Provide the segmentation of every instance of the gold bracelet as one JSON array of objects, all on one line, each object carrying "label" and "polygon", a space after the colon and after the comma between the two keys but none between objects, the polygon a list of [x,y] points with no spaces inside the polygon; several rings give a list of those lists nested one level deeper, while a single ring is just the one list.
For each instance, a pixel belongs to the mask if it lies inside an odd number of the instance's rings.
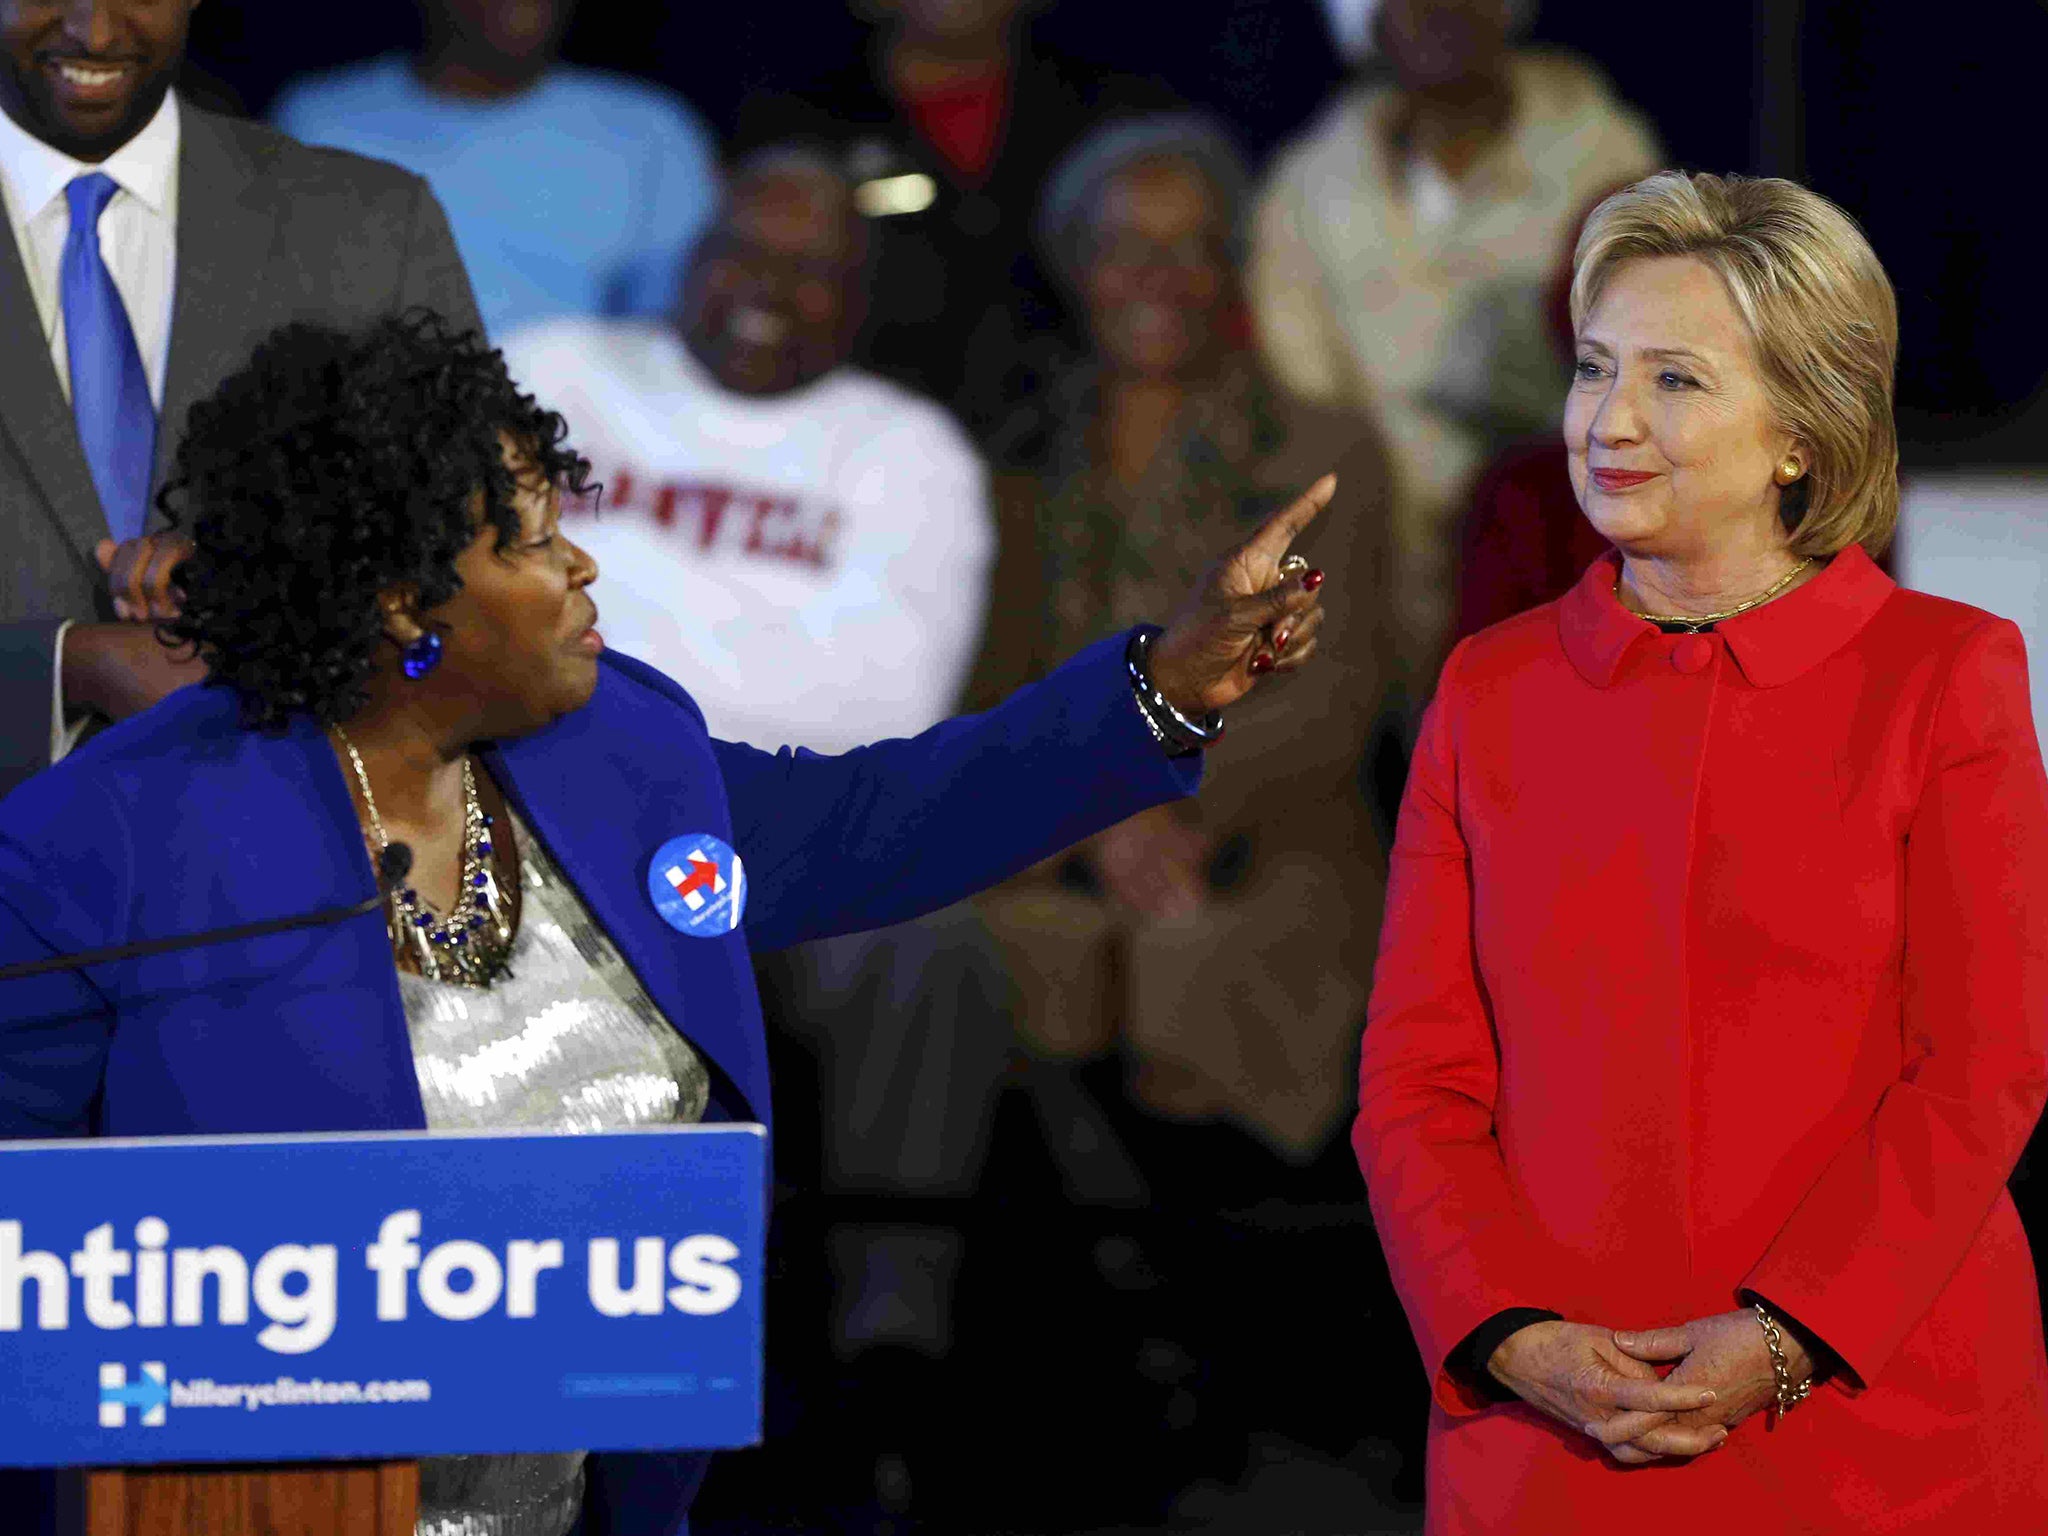
[{"label": "gold bracelet", "polygon": [[1774,1407],[1779,1421],[1811,1393],[1811,1378],[1796,1384],[1792,1383],[1789,1365],[1782,1347],[1782,1334],[1777,1322],[1760,1303],[1752,1303],[1762,1329],[1771,1360],[1776,1392]]}]

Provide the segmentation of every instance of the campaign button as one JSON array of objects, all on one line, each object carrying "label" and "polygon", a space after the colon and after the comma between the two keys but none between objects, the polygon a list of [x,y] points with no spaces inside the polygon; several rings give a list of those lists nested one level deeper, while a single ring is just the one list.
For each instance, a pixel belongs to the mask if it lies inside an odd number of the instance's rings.
[{"label": "campaign button", "polygon": [[741,859],[728,844],[714,836],[700,833],[681,836],[664,843],[654,856],[648,870],[648,890],[657,912],[672,928],[691,937],[712,938],[734,932],[742,920],[745,898],[745,876]]}]

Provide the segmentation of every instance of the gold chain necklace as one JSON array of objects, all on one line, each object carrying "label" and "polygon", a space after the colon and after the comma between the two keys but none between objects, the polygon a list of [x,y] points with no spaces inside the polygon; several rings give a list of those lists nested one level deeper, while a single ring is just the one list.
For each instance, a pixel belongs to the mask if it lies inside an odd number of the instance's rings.
[{"label": "gold chain necklace", "polygon": [[[387,924],[395,949],[412,955],[423,978],[484,988],[509,971],[508,961],[514,935],[506,902],[498,885],[494,863],[493,818],[482,810],[471,759],[465,756],[463,767],[464,815],[464,851],[456,903],[445,917],[436,914],[409,884],[390,892]],[[338,724],[332,728],[346,752],[358,780],[373,835],[381,851],[389,846],[364,762],[344,730]]]},{"label": "gold chain necklace", "polygon": [[[1813,556],[1801,561],[1765,591],[1726,610],[1702,616],[1637,614],[1639,618],[1663,628],[1695,633],[1750,611],[1772,600],[1815,563]],[[1621,601],[1621,578],[1618,574],[1614,589],[1617,601]]]}]

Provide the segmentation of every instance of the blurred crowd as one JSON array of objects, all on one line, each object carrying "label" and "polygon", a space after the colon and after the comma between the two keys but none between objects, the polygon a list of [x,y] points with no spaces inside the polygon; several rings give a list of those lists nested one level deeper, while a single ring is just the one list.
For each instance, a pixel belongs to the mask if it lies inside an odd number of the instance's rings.
[{"label": "blurred crowd", "polygon": [[1586,58],[1524,45],[1527,0],[1328,0],[1322,18],[1342,82],[1299,135],[1264,155],[1235,112],[1052,46],[1027,0],[852,0],[866,41],[829,73],[785,91],[749,92],[723,142],[691,104],[648,82],[563,61],[571,0],[422,0],[422,47],[293,82],[268,114],[293,137],[390,160],[424,175],[446,210],[487,326],[521,383],[563,414],[603,485],[572,525],[604,570],[597,592],[608,641],[681,679],[721,737],[830,752],[919,729],[1027,683],[1087,640],[1161,613],[1209,557],[1329,469],[1339,498],[1302,550],[1331,583],[1324,664],[1233,718],[1198,803],[1143,815],[983,898],[918,922],[762,960],[780,1084],[769,1446],[721,1464],[696,1515],[699,1529],[1074,1530],[1187,1522],[1277,1452],[1324,1465],[1394,1529],[1418,1493],[1423,1380],[1384,1276],[1345,1139],[1392,825],[1414,717],[1455,638],[1560,593],[1600,549],[1574,506],[1554,423],[1570,357],[1563,289],[1578,222],[1605,193],[1661,166],[1656,132]]},{"label": "blurred crowd", "polygon": [[[387,228],[318,186],[277,261],[346,313],[363,248],[445,280],[404,288],[466,310],[594,467],[563,525],[599,565],[605,642],[678,679],[713,735],[836,754],[1030,687],[1089,641],[1162,619],[1221,551],[1330,471],[1337,497],[1300,543],[1328,612],[1314,665],[1233,707],[1196,799],[1137,816],[967,902],[896,927],[758,956],[776,1092],[766,1443],[718,1460],[691,1515],[698,1536],[1366,1536],[1419,1529],[1427,1382],[1388,1278],[1348,1134],[1392,838],[1423,706],[1460,638],[1561,595],[1605,551],[1579,510],[1558,418],[1573,367],[1567,290],[1585,216],[1676,152],[1591,57],[1533,41],[1538,0],[761,0],[600,10],[577,0],[360,0],[337,30],[258,1],[136,5],[185,103],[385,163]],[[1970,422],[2035,392],[2000,456],[2038,464],[2040,305],[2011,305],[2026,243],[2010,241],[1993,157],[1954,157],[1955,108],[1978,62],[1919,64],[1919,48],[1990,53],[1954,28],[1867,59],[1826,29],[1866,23],[1850,2],[1789,7],[1731,45],[1696,27],[1675,46],[1617,5],[1674,140],[1717,109],[1758,133],[1750,161],[1835,193],[1844,182],[1888,265],[1887,221],[1935,230],[1942,268],[1892,266],[1907,316],[1900,362],[1965,467],[1994,461]],[[79,432],[176,420],[192,377],[169,381],[172,324],[233,339],[240,280],[199,284],[181,227],[243,195],[218,176],[170,182],[177,116],[161,112],[108,162],[105,280],[59,274],[79,212],[56,153],[0,112],[0,199],[34,285],[17,318],[38,323]],[[162,649],[125,608],[44,626],[51,650],[14,681],[31,690],[33,764],[67,751],[90,716],[134,710],[85,662],[114,637]],[[1939,487],[1955,565],[2004,566],[2047,626],[2033,567],[2048,491],[2015,493],[1996,537],[1963,527],[1976,485]],[[265,81],[265,36],[386,53]],[[701,28],[757,43],[775,73],[679,65]],[[129,370],[96,380],[77,314],[124,314]],[[1772,113],[1854,128],[1773,159]],[[128,453],[123,505],[145,526],[150,465]],[[2048,1232],[2048,1177],[2017,1191],[2037,1243]],[[1912,154],[1870,122],[1915,100]],[[119,499],[66,456],[73,505]],[[268,227],[221,219],[220,243],[260,247]]]},{"label": "blurred crowd", "polygon": [[[1140,815],[976,898],[912,923],[758,958],[777,1092],[765,1445],[718,1461],[692,1517],[700,1536],[816,1531],[1104,1536],[1163,1530],[1347,1536],[1418,1528],[1427,1385],[1380,1254],[1347,1138],[1393,830],[1419,714],[1457,640],[1563,593],[1604,549],[1573,496],[1558,417],[1573,358],[1567,287],[1579,227],[1604,196],[1670,163],[1656,124],[1585,55],[1532,42],[1536,0],[1201,0],[1217,72],[1132,68],[1131,34],[1176,27],[1171,0],[801,0],[719,12],[727,36],[809,12],[769,82],[657,66],[696,42],[697,6],[605,15],[650,56],[630,73],[571,61],[598,8],[567,0],[362,0],[351,34],[414,40],[374,58],[251,86],[268,7],[199,9],[220,46],[176,67],[181,100],[415,171],[439,199],[490,339],[595,468],[564,524],[597,561],[605,640],[680,680],[720,738],[835,753],[995,703],[1098,637],[1166,615],[1210,559],[1330,470],[1337,499],[1301,543],[1329,610],[1315,666],[1235,708],[1197,800]],[[176,201],[145,197],[163,128],[137,137],[110,247],[154,405],[163,408]],[[2025,315],[2000,317],[1975,371],[2000,389],[2040,371]],[[1908,325],[1905,377],[1973,357],[1969,326]],[[1674,136],[1700,114],[1659,42],[1657,101]],[[15,231],[55,270],[60,198]],[[55,289],[35,295],[60,375],[70,378]],[[1916,199],[1865,198],[1867,216],[1922,219]],[[1966,166],[1941,193],[1958,206],[1976,195]],[[407,259],[446,239],[415,221]],[[1957,282],[2005,271],[1983,252]],[[2039,1225],[2047,1179],[2021,1207]]]}]

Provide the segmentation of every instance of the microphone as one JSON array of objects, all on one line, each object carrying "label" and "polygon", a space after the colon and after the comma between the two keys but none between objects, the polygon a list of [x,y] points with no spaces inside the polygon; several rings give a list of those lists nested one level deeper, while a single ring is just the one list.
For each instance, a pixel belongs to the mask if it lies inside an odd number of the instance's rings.
[{"label": "microphone", "polygon": [[0,967],[0,983],[52,972],[78,970],[101,964],[148,957],[221,943],[252,939],[283,932],[338,923],[378,911],[410,871],[413,863],[412,849],[405,843],[390,843],[381,849],[377,859],[378,891],[374,896],[353,905],[183,935],[60,955]]}]

